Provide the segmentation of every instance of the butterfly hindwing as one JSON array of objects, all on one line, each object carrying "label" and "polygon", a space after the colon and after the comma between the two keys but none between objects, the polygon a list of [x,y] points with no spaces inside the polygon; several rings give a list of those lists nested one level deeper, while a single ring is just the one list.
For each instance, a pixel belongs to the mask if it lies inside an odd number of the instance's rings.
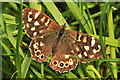
[{"label": "butterfly hindwing", "polygon": [[[53,42],[56,36],[57,35],[52,33],[50,34],[46,34],[48,35],[40,36],[38,39],[38,37],[32,40],[29,47],[31,52],[30,52],[33,59],[39,62],[43,62],[47,61],[48,57],[52,54],[52,48]],[[53,36],[50,36],[51,35]]]},{"label": "butterfly hindwing", "polygon": [[72,48],[73,50],[73,45],[70,45],[69,39],[68,41],[67,38],[63,37],[64,38],[60,38],[59,42],[54,46],[58,46],[56,49],[55,53],[50,62],[50,64],[49,64],[52,69],[63,73],[63,72],[67,72],[74,69],[77,65],[78,64],[78,60],[79,59],[68,56],[71,55],[78,56],[73,52]]}]

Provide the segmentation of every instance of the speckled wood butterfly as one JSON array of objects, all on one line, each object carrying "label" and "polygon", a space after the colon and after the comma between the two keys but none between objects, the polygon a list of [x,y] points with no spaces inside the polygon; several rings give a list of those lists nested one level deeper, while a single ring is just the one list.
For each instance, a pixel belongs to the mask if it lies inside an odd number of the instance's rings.
[{"label": "speckled wood butterfly", "polygon": [[94,59],[102,57],[101,49],[99,40],[94,37],[90,36],[91,35],[81,33],[76,31],[69,30],[65,30],[65,25],[61,26],[61,27],[53,20],[45,14],[42,12],[38,10],[31,8],[25,8],[22,13],[23,22],[25,31],[28,37],[32,39],[32,40],[29,46],[31,55],[34,60],[39,62],[43,62],[47,61],[48,57],[51,55],[53,55],[49,64],[51,68],[57,71],[62,72],[67,72],[74,69],[77,65],[79,61],[82,62],[89,62],[89,60],[84,60],[76,58],[71,57],[68,55],[78,56],[76,57],[85,58]]}]

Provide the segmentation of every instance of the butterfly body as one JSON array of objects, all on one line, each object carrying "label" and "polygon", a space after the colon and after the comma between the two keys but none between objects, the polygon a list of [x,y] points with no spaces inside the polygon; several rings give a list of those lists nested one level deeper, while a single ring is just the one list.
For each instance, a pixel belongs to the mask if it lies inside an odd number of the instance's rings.
[{"label": "butterfly body", "polygon": [[68,30],[64,29],[67,27],[64,25],[60,27],[54,20],[53,20],[45,14],[42,12],[38,10],[31,8],[25,8],[22,15],[25,32],[27,33],[28,37],[32,39],[32,40],[29,46],[30,50],[30,55],[31,53],[32,59],[33,59],[39,62],[46,62],[49,56],[51,55],[53,56],[51,59],[50,64],[49,64],[51,68],[57,71],[62,72],[67,72],[75,68],[80,60],[80,62],[89,62],[89,60],[83,60],[76,58],[70,57],[70,55],[76,56],[82,58],[89,58],[93,59],[100,58],[102,55],[99,40],[94,37],[90,36],[91,35],[81,33],[76,31]]}]

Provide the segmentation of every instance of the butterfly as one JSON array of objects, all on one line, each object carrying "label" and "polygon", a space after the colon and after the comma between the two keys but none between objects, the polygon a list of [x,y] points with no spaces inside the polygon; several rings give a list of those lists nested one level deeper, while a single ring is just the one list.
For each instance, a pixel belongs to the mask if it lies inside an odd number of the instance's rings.
[{"label": "butterfly", "polygon": [[82,33],[75,31],[70,30],[66,30],[66,26],[64,25],[60,26],[53,20],[45,14],[42,12],[38,10],[31,8],[25,8],[22,12],[22,21],[24,25],[24,29],[28,37],[32,39],[32,40],[29,46],[30,52],[32,59],[33,59],[38,62],[43,63],[41,62],[45,62],[49,59],[47,58],[52,55],[53,56],[50,61],[49,65],[53,70],[61,72],[61,73],[70,71],[71,70],[75,69],[78,63],[79,62],[83,62],[85,63],[90,61],[88,60],[84,60],[72,57],[69,55],[75,56],[81,58],[96,59],[102,57],[102,55],[100,43],[98,39],[94,37],[87,34]]}]

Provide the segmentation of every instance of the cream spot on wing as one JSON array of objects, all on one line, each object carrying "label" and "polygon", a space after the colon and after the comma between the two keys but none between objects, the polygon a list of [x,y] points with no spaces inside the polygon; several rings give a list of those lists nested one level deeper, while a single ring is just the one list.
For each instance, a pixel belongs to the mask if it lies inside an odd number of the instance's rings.
[{"label": "cream spot on wing", "polygon": [[41,12],[40,11],[35,13],[35,18],[34,16],[35,19],[39,17],[37,16],[39,16]]},{"label": "cream spot on wing", "polygon": [[30,27],[29,24],[30,23],[26,23],[26,27],[29,28]]},{"label": "cream spot on wing", "polygon": [[85,55],[83,56],[87,56],[87,53],[86,52],[82,53]]},{"label": "cream spot on wing", "polygon": [[90,58],[93,58],[95,56],[93,55],[89,55]]},{"label": "cream spot on wing", "polygon": [[98,45],[98,48],[101,49],[101,47],[102,46]]},{"label": "cream spot on wing", "polygon": [[87,38],[88,37],[84,36],[83,41],[84,42],[86,43],[87,42]]},{"label": "cream spot on wing", "polygon": [[80,42],[81,40],[80,39],[82,35],[80,34],[79,33],[78,40],[76,40]]},{"label": "cream spot on wing", "polygon": [[47,21],[45,24],[47,27],[50,21],[48,18]]},{"label": "cream spot on wing", "polygon": [[67,54],[66,53],[65,58],[69,58],[69,55]]},{"label": "cream spot on wing", "polygon": [[69,65],[73,65],[73,61],[71,57],[69,60]]},{"label": "cream spot on wing", "polygon": [[76,51],[79,51],[79,49],[76,45]]},{"label": "cream spot on wing", "polygon": [[75,53],[73,52],[75,51],[71,50],[72,53]]},{"label": "cream spot on wing", "polygon": [[31,31],[34,31],[35,29],[35,27],[33,27],[32,26]]},{"label": "cream spot on wing", "polygon": [[37,32],[35,32],[34,31],[33,36],[36,36],[37,34]]},{"label": "cream spot on wing", "polygon": [[93,53],[97,53],[98,52],[94,49],[93,48]]},{"label": "cream spot on wing", "polygon": [[78,54],[78,57],[82,58],[82,55],[80,54]]},{"label": "cream spot on wing", "polygon": [[28,22],[31,22],[32,20],[32,18],[28,18]]},{"label": "cream spot on wing", "polygon": [[44,45],[41,41],[40,46],[44,46]]},{"label": "cream spot on wing", "polygon": [[40,36],[40,38],[43,38],[43,36]]},{"label": "cream spot on wing", "polygon": [[40,19],[42,23],[43,21],[44,23],[44,21],[46,17],[44,16]]},{"label": "cream spot on wing", "polygon": [[33,43],[33,48],[36,49],[38,48],[39,43],[37,41],[34,45]]},{"label": "cream spot on wing", "polygon": [[84,46],[85,50],[89,51],[87,50],[89,50],[89,46]]},{"label": "cream spot on wing", "polygon": [[21,22],[24,23],[24,21]]},{"label": "cream spot on wing", "polygon": [[35,21],[34,24],[36,26],[40,25],[38,21]]},{"label": "cream spot on wing", "polygon": [[91,46],[94,46],[95,42],[95,38],[93,37],[92,36]]},{"label": "cream spot on wing", "polygon": [[29,15],[33,13],[32,12],[28,12]]},{"label": "cream spot on wing", "polygon": [[25,28],[25,24],[23,28],[24,30]]},{"label": "cream spot on wing", "polygon": [[41,33],[45,30],[40,30],[39,33]]}]

